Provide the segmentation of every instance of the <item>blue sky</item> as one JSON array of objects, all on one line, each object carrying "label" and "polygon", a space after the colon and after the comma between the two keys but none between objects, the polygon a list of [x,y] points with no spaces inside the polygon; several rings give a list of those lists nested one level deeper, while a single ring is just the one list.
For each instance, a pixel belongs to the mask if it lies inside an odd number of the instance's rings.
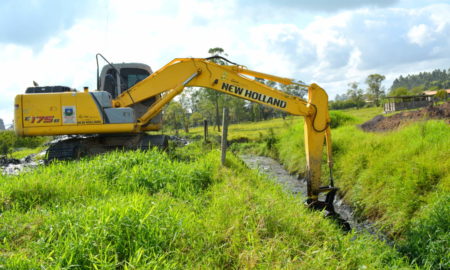
[{"label": "blue sky", "polygon": [[35,80],[41,85],[66,85],[79,89],[84,86],[95,87],[95,55],[98,51],[114,62],[141,62],[149,64],[155,70],[177,57],[205,57],[210,47],[223,47],[231,60],[258,71],[317,83],[326,89],[331,98],[346,91],[348,82],[357,81],[365,88],[364,81],[369,74],[376,73],[386,75],[385,87],[389,88],[393,79],[398,76],[441,68],[450,69],[450,1],[366,0],[316,1],[304,0],[236,0],[222,1],[184,0],[148,1],[129,0],[125,1],[89,0],[68,1],[46,0],[1,0],[0,5],[0,93],[0,116],[7,124],[12,122],[12,104],[15,95],[23,92]]}]

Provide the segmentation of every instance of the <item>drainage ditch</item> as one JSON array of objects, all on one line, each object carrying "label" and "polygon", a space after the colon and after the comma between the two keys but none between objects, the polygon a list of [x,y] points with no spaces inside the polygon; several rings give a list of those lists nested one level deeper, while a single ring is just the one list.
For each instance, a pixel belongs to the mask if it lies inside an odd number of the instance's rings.
[{"label": "drainage ditch", "polygon": [[[291,174],[277,161],[268,157],[252,155],[241,155],[240,157],[249,168],[258,170],[259,172],[267,175],[281,185],[288,191],[300,196],[306,200],[307,190],[307,185],[305,180],[301,179],[300,180],[295,176]],[[339,214],[341,218],[348,222],[351,228],[358,232],[368,232],[376,236],[380,239],[390,244],[392,244],[387,237],[378,230],[374,224],[366,220],[361,220],[356,217],[353,210],[349,205],[345,204],[341,197],[337,194],[334,204],[335,211]]]}]

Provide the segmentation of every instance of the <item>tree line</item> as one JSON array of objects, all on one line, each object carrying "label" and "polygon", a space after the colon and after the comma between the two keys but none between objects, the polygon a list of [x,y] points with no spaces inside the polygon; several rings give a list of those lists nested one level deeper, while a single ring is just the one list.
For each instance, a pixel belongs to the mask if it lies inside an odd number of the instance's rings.
[{"label": "tree line", "polygon": [[430,72],[423,72],[416,74],[404,76],[400,76],[394,80],[389,93],[390,96],[420,95],[426,90],[433,91],[437,91],[450,88],[450,69],[444,70],[437,69]]},{"label": "tree line", "polygon": [[414,75],[400,76],[394,80],[387,94],[381,84],[381,82],[385,79],[385,75],[375,74],[369,75],[366,79],[367,88],[364,90],[360,88],[358,82],[352,82],[348,84],[348,89],[344,94],[336,95],[334,101],[330,102],[330,109],[360,108],[364,106],[379,106],[382,102],[385,96],[397,97],[402,96],[407,96],[422,95],[425,90],[433,91],[437,91],[436,98],[440,100],[446,100],[448,97],[447,93],[444,89],[450,89],[450,70],[441,70],[437,69],[431,72],[423,72]]}]

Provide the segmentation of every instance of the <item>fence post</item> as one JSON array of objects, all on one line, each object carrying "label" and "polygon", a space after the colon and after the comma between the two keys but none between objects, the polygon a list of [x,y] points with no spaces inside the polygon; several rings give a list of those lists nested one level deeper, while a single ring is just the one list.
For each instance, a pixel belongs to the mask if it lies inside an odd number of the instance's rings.
[{"label": "fence post", "polygon": [[207,142],[208,132],[208,122],[205,118],[203,122],[204,132],[204,141]]},{"label": "fence post", "polygon": [[222,129],[221,148],[221,162],[222,166],[225,166],[226,154],[227,146],[227,142],[228,124],[228,108],[224,107],[223,110],[223,119],[222,123],[223,125]]}]

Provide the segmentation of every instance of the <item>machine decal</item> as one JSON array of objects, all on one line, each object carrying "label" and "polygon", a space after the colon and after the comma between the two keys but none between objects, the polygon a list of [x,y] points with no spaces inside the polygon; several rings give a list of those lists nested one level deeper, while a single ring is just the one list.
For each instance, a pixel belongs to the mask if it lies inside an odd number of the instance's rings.
[{"label": "machine decal", "polygon": [[240,87],[230,84],[223,82],[222,86],[222,90],[225,90],[238,95],[254,100],[259,101],[263,103],[269,104],[280,108],[286,108],[287,103],[286,102],[269,96]]},{"label": "machine decal", "polygon": [[63,124],[75,124],[77,123],[76,118],[76,107],[74,106],[62,106],[63,118]]},{"label": "machine decal", "polygon": [[56,118],[53,117],[55,116],[27,116],[29,117],[25,117],[24,120],[29,122],[33,124],[44,123],[58,123],[60,119]]},{"label": "machine decal", "polygon": [[99,120],[92,116],[86,115],[78,115],[78,119],[77,124],[80,125],[98,124],[102,124],[102,121]]}]

